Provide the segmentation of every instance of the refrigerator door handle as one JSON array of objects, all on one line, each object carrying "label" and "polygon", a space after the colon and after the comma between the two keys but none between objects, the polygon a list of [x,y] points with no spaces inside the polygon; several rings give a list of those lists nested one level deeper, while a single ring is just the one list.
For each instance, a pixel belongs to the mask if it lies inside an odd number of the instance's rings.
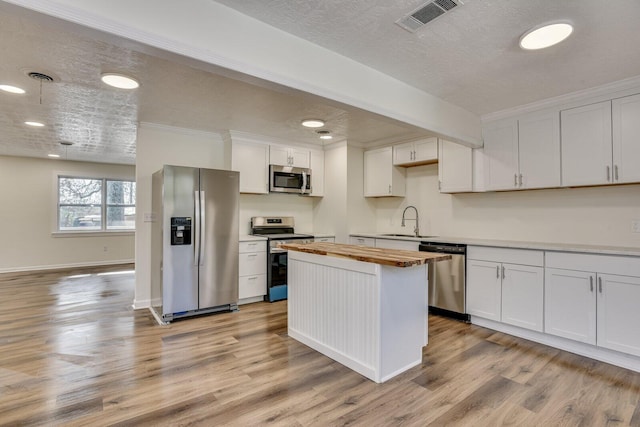
[{"label": "refrigerator door handle", "polygon": [[194,191],[195,210],[194,208],[195,215],[194,228],[193,234],[194,238],[194,266],[197,266],[199,262],[200,248],[200,214],[201,210],[200,203],[199,191]]},{"label": "refrigerator door handle", "polygon": [[200,239],[199,248],[200,251],[199,256],[199,264],[200,266],[204,265],[205,251],[205,246],[204,242],[205,234],[205,223],[206,223],[205,219],[206,214],[205,203],[205,191],[200,191],[200,230],[199,241]]}]

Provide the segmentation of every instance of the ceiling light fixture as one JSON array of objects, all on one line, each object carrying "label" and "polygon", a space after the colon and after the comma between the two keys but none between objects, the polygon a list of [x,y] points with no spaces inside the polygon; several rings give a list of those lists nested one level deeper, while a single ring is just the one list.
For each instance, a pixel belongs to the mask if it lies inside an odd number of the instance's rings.
[{"label": "ceiling light fixture", "polygon": [[23,123],[29,126],[36,127],[43,127],[45,126],[43,123],[34,121],[26,121]]},{"label": "ceiling light fixture", "polygon": [[48,154],[48,157],[53,158],[59,158],[62,157],[58,154]]},{"label": "ceiling light fixture", "polygon": [[22,94],[26,93],[25,90],[19,87],[14,86],[10,85],[0,85],[0,90],[10,93],[17,94]]},{"label": "ceiling light fixture", "polygon": [[68,147],[69,147],[73,145],[73,143],[68,141],[61,141],[60,143],[63,147],[64,145],[64,156],[65,160],[68,160]]},{"label": "ceiling light fixture", "polygon": [[318,119],[306,119],[301,122],[302,126],[312,128],[317,128],[321,127],[325,125],[325,121]]},{"label": "ceiling light fixture", "polygon": [[330,131],[326,130],[320,130],[315,132],[319,135],[320,135],[320,139],[327,140],[333,139],[332,134],[331,136]]},{"label": "ceiling light fixture", "polygon": [[116,88],[125,89],[134,89],[139,87],[138,81],[132,78],[122,74],[114,73],[103,73],[101,76],[101,80],[106,84]]},{"label": "ceiling light fixture", "polygon": [[573,31],[573,26],[568,22],[553,22],[555,23],[546,24],[532,28],[521,37],[519,43],[520,47],[525,50],[535,50],[549,47],[559,43],[569,37]]}]

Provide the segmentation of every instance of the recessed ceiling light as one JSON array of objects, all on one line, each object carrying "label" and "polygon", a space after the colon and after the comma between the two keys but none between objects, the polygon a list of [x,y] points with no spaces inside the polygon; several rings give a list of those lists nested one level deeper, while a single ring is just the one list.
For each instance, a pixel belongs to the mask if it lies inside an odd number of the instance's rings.
[{"label": "recessed ceiling light", "polygon": [[21,88],[15,86],[7,85],[0,85],[0,90],[10,93],[17,94],[24,94],[25,90]]},{"label": "recessed ceiling light", "polygon": [[325,121],[318,119],[306,119],[301,122],[302,126],[308,127],[311,128],[317,128],[321,127],[325,125]]},{"label": "recessed ceiling light", "polygon": [[43,123],[34,121],[26,121],[23,123],[29,126],[36,127],[41,127],[45,126]]},{"label": "recessed ceiling light", "polygon": [[527,50],[534,50],[546,48],[554,45],[566,39],[573,31],[573,26],[567,22],[555,22],[557,23],[545,24],[542,26],[535,27],[525,33],[520,39],[519,43],[521,48]]},{"label": "recessed ceiling light", "polygon": [[327,140],[333,139],[333,138],[330,131],[326,130],[319,130],[315,132],[319,135],[320,135],[320,139]]},{"label": "recessed ceiling light", "polygon": [[125,89],[134,89],[139,87],[139,83],[134,79],[130,77],[126,76],[122,74],[112,73],[103,73],[101,76],[101,80],[106,84],[116,88]]},{"label": "recessed ceiling light", "polygon": [[48,154],[48,157],[53,158],[60,158],[61,156],[57,154]]}]

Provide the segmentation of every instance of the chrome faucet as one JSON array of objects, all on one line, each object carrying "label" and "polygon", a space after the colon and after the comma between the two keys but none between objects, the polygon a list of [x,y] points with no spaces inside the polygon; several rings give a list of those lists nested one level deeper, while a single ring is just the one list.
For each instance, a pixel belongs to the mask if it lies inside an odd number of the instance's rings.
[{"label": "chrome faucet", "polygon": [[419,216],[417,208],[414,206],[410,205],[405,208],[403,212],[402,217],[401,226],[405,228],[405,214],[407,210],[407,209],[412,208],[415,210],[416,215],[415,219],[409,219],[411,220],[415,220],[416,222],[414,230],[415,237],[419,237]]}]

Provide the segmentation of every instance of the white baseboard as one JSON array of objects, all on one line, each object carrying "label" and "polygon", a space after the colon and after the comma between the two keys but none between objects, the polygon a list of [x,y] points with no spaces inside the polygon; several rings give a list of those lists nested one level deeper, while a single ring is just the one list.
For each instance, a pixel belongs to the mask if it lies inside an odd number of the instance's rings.
[{"label": "white baseboard", "polygon": [[134,310],[144,309],[148,309],[152,307],[151,300],[149,299],[140,300],[138,299],[134,299],[132,306]]},{"label": "white baseboard", "polygon": [[640,357],[622,353],[588,344],[582,343],[556,336],[529,330],[495,321],[482,318],[475,316],[471,316],[471,323],[480,326],[539,343],[555,348],[611,364],[637,372],[640,372]]},{"label": "white baseboard", "polygon": [[130,259],[126,260],[97,261],[78,263],[47,265],[30,266],[18,267],[0,268],[0,273],[9,273],[19,272],[40,271],[53,270],[88,267],[94,267],[123,264],[131,264],[135,262],[135,259]]}]

